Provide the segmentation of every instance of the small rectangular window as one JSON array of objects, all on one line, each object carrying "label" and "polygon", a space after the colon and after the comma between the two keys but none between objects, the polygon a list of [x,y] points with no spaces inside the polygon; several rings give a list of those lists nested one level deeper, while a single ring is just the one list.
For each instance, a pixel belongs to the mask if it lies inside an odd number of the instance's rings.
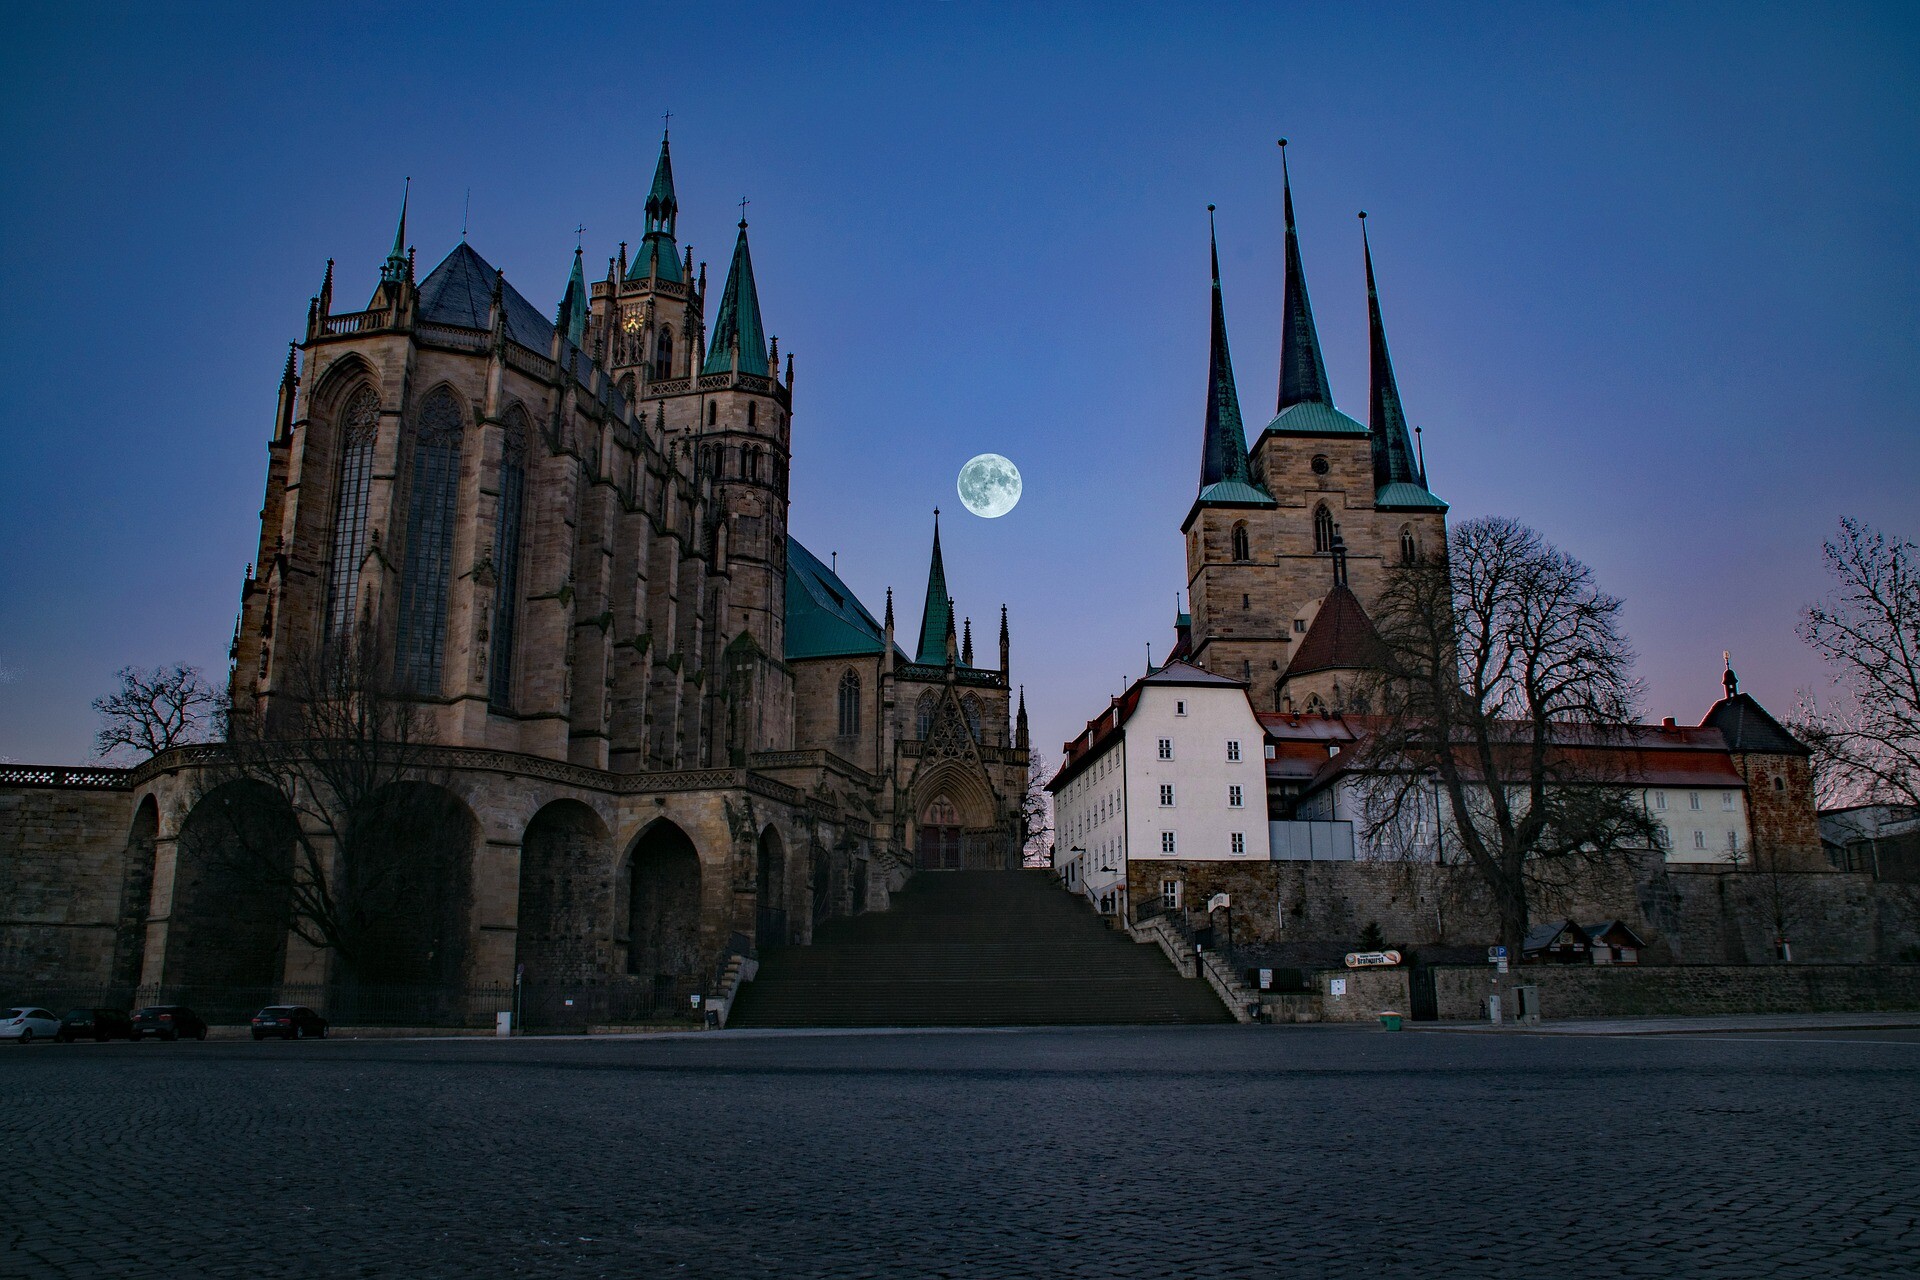
[{"label": "small rectangular window", "polygon": [[1689,792],[1689,807],[1693,810],[1697,810],[1701,809],[1701,800],[1699,792]]},{"label": "small rectangular window", "polygon": [[1695,849],[1705,849],[1705,844],[1704,831],[1696,830],[1693,834],[1693,844]]},{"label": "small rectangular window", "polygon": [[1305,619],[1297,618],[1293,620],[1293,630],[1297,633],[1304,633],[1307,629],[1307,624]]},{"label": "small rectangular window", "polygon": [[1181,904],[1181,881],[1168,879],[1161,882],[1161,894],[1163,905],[1170,909],[1178,909]]},{"label": "small rectangular window", "polygon": [[1173,807],[1175,802],[1174,786],[1170,784],[1162,784],[1159,788],[1159,802],[1162,807]]},{"label": "small rectangular window", "polygon": [[1173,760],[1173,746],[1171,738],[1159,738],[1157,746],[1159,760]]},{"label": "small rectangular window", "polygon": [[1240,856],[1245,854],[1245,833],[1235,832],[1230,835],[1232,855]]},{"label": "small rectangular window", "polygon": [[1729,852],[1737,851],[1737,839],[1735,830],[1728,830],[1726,833],[1726,845]]},{"label": "small rectangular window", "polygon": [[1662,791],[1656,791],[1652,793],[1653,807],[1657,810],[1664,810],[1667,806],[1667,799],[1666,794]]},{"label": "small rectangular window", "polygon": [[1722,808],[1726,811],[1732,811],[1735,807],[1735,795],[1731,792],[1722,792]]},{"label": "small rectangular window", "polygon": [[1175,713],[1178,717],[1187,715],[1187,703],[1183,700],[1177,700]]},{"label": "small rectangular window", "polygon": [[1228,740],[1227,745],[1227,761],[1232,762],[1237,762],[1241,760],[1241,743],[1237,740]]},{"label": "small rectangular window", "polygon": [[1229,806],[1235,808],[1243,807],[1243,794],[1241,785],[1229,785]]},{"label": "small rectangular window", "polygon": [[1176,851],[1176,840],[1175,833],[1171,831],[1163,831],[1161,838],[1161,852],[1165,855],[1174,855]]}]

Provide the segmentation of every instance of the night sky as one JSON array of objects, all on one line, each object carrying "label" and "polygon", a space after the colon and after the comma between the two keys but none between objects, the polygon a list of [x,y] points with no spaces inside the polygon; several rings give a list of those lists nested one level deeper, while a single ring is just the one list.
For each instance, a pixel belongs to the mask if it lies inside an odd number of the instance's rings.
[{"label": "night sky", "polygon": [[[470,242],[544,310],[559,299],[581,222],[591,278],[623,239],[637,244],[664,111],[671,110],[681,240],[721,278],[744,194],[766,326],[797,359],[791,530],[878,610],[890,584],[907,633],[920,615],[933,507],[940,505],[948,580],[987,654],[1004,600],[1038,746],[1050,753],[1170,642],[1204,422],[1208,309],[1206,204],[1217,203],[1229,331],[1247,420],[1263,424],[1276,396],[1281,269],[1279,136],[1287,136],[1306,269],[1337,403],[1365,420],[1367,353],[1357,209],[1367,209],[1386,323],[1409,420],[1423,426],[1431,484],[1460,517],[1499,512],[1533,523],[1623,597],[1649,695],[1644,712],[1695,721],[1717,694],[1721,650],[1731,649],[1746,688],[1779,714],[1824,678],[1794,622],[1825,586],[1819,550],[1843,513],[1920,535],[1920,108],[1920,10],[1908,5],[1239,6],[749,5],[445,6],[10,8],[0,59],[0,434],[0,757],[80,763],[116,668],[188,659],[222,680],[244,567],[254,555],[276,385],[330,256],[342,311],[372,291],[408,175],[421,274],[457,244],[470,188]],[[1019,464],[1026,492],[1013,514],[990,522],[964,513],[952,486],[963,461],[991,450]]]}]

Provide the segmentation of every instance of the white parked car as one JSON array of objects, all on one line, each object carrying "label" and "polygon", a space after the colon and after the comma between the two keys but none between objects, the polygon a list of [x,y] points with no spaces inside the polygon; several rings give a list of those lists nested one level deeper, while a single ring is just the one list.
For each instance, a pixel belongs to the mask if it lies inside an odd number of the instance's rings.
[{"label": "white parked car", "polygon": [[25,1044],[37,1037],[56,1038],[61,1028],[61,1020],[45,1008],[19,1007],[0,1009],[0,1039],[15,1039]]}]

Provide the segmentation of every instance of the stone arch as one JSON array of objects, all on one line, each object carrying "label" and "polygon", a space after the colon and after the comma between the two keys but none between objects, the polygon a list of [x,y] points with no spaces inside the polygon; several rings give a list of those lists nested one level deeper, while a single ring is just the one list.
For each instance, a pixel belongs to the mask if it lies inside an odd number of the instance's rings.
[{"label": "stone arch", "polygon": [[140,982],[159,828],[159,808],[155,797],[148,795],[142,799],[136,810],[125,849],[120,901],[110,982],[115,987],[134,987]]},{"label": "stone arch", "polygon": [[656,819],[636,838],[625,861],[625,909],[627,946],[626,971],[633,976],[655,980],[656,999],[671,998],[675,984],[696,976],[699,966],[701,866],[697,848],[684,830],[667,818]]},{"label": "stone arch", "polygon": [[535,813],[522,838],[515,956],[530,983],[565,983],[591,979],[607,972],[610,951],[608,929],[613,916],[610,837],[606,826],[591,808],[576,799],[556,799]]},{"label": "stone arch", "polygon": [[755,942],[757,947],[786,945],[789,935],[786,847],[777,829],[769,823],[758,837],[756,860],[756,883],[757,889]]},{"label": "stone arch", "polygon": [[943,760],[923,769],[914,779],[914,847],[917,863],[921,868],[958,869],[963,865],[964,836],[969,832],[977,832],[995,827],[995,805],[992,793],[976,767],[971,769],[958,760]]},{"label": "stone arch", "polygon": [[424,782],[404,782],[384,788],[370,799],[369,830],[354,858],[366,883],[366,920],[350,977],[365,985],[450,988],[466,986],[472,866],[480,825],[464,800],[443,786]]},{"label": "stone arch", "polygon": [[271,787],[256,781],[234,781],[212,788],[191,806],[178,836],[162,978],[175,987],[267,987],[282,980],[290,915],[290,891],[298,833],[296,816],[283,797]]}]

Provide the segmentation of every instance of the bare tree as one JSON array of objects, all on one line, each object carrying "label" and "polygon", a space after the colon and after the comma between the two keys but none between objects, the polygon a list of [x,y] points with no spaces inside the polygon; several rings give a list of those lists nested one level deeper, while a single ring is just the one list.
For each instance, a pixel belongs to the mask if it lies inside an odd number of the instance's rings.
[{"label": "bare tree", "polygon": [[1630,729],[1640,689],[1631,674],[1633,655],[1618,623],[1621,601],[1599,590],[1587,566],[1553,547],[1529,527],[1506,518],[1480,518],[1454,526],[1444,556],[1401,565],[1392,573],[1376,609],[1377,669],[1363,682],[1380,721],[1358,747],[1367,839],[1375,847],[1444,858],[1443,846],[1475,869],[1490,891],[1500,919],[1501,941],[1519,956],[1538,894],[1563,891],[1581,866],[1656,845],[1660,831],[1635,784]]},{"label": "bare tree", "polygon": [[206,681],[198,667],[180,663],[145,671],[129,666],[118,671],[119,688],[91,704],[102,720],[95,737],[96,754],[102,759],[120,751],[140,760],[181,745],[203,741],[221,728],[224,698]]},{"label": "bare tree", "polygon": [[265,719],[236,723],[216,760],[202,773],[199,798],[219,820],[201,825],[197,852],[208,866],[253,885],[264,900],[286,901],[289,928],[309,944],[332,952],[341,977],[363,981],[450,982],[465,928],[455,917],[466,896],[466,812],[442,787],[431,760],[432,738],[415,702],[396,688],[369,626],[355,638],[313,652],[291,655],[283,666],[282,688]]},{"label": "bare tree", "polygon": [[1803,706],[1793,730],[1814,749],[1814,767],[1826,801],[1859,803],[1882,802],[1920,805],[1920,547],[1909,539],[1891,538],[1860,521],[1843,517],[1839,536],[1823,546],[1835,590],[1827,600],[1808,609],[1800,628],[1802,636],[1829,664],[1838,698],[1825,710],[1812,701]]},{"label": "bare tree", "polygon": [[1046,788],[1050,770],[1044,754],[1032,749],[1029,756],[1028,774],[1018,813],[1019,831],[1023,867],[1044,869],[1052,865],[1050,844],[1053,833],[1053,816],[1052,797]]}]

